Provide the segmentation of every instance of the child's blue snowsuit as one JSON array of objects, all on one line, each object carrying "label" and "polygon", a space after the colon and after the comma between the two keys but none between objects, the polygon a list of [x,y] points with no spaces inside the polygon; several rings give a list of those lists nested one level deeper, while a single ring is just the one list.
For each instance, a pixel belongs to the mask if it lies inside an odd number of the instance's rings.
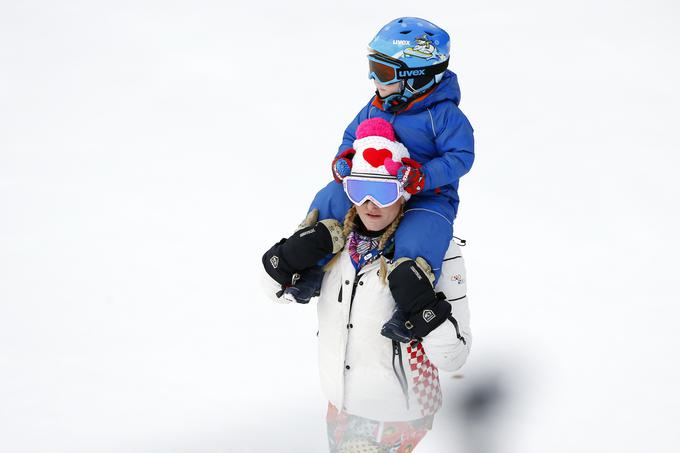
[{"label": "child's blue snowsuit", "polygon": [[[375,97],[364,107],[346,129],[338,154],[353,146],[357,125],[366,119],[380,117],[392,122],[399,141],[405,145],[412,158],[423,165],[426,180],[423,192],[412,196],[405,206],[405,214],[397,230],[395,238],[395,260],[402,257],[414,259],[421,255],[430,264],[437,280],[441,271],[441,265],[453,235],[453,222],[456,216],[459,200],[457,191],[460,177],[470,171],[474,158],[474,147],[473,130],[468,120],[459,108],[460,90],[455,73],[446,71],[440,83],[429,95],[411,104],[409,108],[396,114],[383,111]],[[341,222],[352,205],[343,190],[342,184],[332,181],[317,194],[310,207],[319,209],[319,219],[334,218]]]}]

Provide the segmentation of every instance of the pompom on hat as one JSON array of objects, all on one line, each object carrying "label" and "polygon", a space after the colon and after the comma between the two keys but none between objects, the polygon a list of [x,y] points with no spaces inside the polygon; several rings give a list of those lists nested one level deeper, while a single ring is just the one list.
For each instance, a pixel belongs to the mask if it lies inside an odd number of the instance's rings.
[{"label": "pompom on hat", "polygon": [[[396,179],[398,170],[405,164],[401,159],[410,158],[410,154],[404,145],[397,141],[393,127],[389,122],[381,118],[373,118],[362,121],[356,129],[356,139],[353,143],[353,148],[356,152],[352,160],[351,176],[357,176],[390,179]],[[409,194],[405,192],[404,197],[408,199]]]}]

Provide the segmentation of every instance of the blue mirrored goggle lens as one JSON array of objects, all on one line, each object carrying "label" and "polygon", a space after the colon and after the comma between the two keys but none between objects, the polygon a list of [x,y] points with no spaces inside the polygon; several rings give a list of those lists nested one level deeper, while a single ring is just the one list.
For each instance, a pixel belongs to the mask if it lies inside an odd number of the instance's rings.
[{"label": "blue mirrored goggle lens", "polygon": [[359,179],[346,179],[345,190],[351,202],[360,206],[368,197],[372,198],[383,207],[387,206],[397,201],[400,195],[398,183],[396,180],[375,180],[375,181]]}]

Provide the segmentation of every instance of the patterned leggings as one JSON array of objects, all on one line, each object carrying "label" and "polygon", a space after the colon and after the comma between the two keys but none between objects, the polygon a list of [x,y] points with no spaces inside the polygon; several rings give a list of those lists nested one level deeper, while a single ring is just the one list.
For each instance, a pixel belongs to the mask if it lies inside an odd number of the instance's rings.
[{"label": "patterned leggings", "polygon": [[334,453],[410,453],[432,427],[433,415],[416,420],[400,422],[381,422],[349,414],[339,410],[329,402],[327,416],[327,428],[329,444],[329,452]]}]

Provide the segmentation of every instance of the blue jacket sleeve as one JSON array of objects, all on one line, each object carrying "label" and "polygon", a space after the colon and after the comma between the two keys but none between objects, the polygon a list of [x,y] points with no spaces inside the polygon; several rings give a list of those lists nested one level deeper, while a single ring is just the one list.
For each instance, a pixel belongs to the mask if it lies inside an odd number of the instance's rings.
[{"label": "blue jacket sleeve", "polygon": [[343,152],[349,148],[353,148],[353,143],[356,137],[355,133],[358,126],[361,122],[368,118],[368,114],[372,104],[372,98],[367,105],[359,112],[351,123],[347,127],[343,135],[343,139],[341,144],[336,155],[336,157]]},{"label": "blue jacket sleeve", "polygon": [[435,143],[440,155],[424,165],[426,178],[424,192],[432,189],[453,183],[469,171],[474,161],[474,144],[473,129],[466,117],[453,102],[439,103],[439,109],[435,110],[434,117]]}]

